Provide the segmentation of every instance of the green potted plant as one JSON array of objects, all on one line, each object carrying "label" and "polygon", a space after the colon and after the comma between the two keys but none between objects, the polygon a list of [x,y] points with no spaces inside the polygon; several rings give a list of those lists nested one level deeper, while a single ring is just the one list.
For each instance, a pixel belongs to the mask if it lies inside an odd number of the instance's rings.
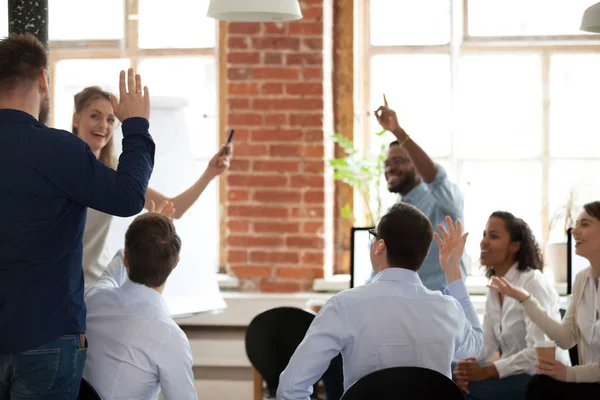
[{"label": "green potted plant", "polygon": [[[354,188],[359,194],[364,204],[365,208],[364,224],[367,226],[375,226],[382,214],[382,206],[383,194],[381,188],[381,180],[384,174],[384,164],[386,156],[387,145],[382,144],[376,156],[364,155],[359,152],[355,147],[352,141],[338,134],[334,134],[331,138],[344,150],[345,156],[328,160],[329,165],[334,169],[334,179],[344,182]],[[342,215],[347,218],[351,219],[355,224],[355,219],[350,205],[346,204],[342,210]],[[386,131],[377,132],[377,136],[382,136]]]},{"label": "green potted plant", "polygon": [[549,222],[547,229],[547,237],[550,238],[550,234],[557,231],[560,237],[557,241],[549,242],[546,247],[547,257],[547,262],[554,272],[556,282],[563,283],[567,281],[567,233],[570,228],[573,228],[579,211],[579,208],[576,202],[576,194],[574,189],[571,189],[565,202],[557,208]]}]

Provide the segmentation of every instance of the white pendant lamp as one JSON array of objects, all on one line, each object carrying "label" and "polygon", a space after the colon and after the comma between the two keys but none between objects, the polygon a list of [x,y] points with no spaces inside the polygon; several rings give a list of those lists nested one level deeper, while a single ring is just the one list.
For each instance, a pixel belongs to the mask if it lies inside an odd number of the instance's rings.
[{"label": "white pendant lamp", "polygon": [[600,3],[596,3],[585,10],[582,20],[581,27],[580,29],[587,32],[600,33]]},{"label": "white pendant lamp", "polygon": [[298,0],[211,0],[208,10],[207,16],[217,20],[230,21],[258,22],[279,21],[290,21],[302,19],[302,14]]}]

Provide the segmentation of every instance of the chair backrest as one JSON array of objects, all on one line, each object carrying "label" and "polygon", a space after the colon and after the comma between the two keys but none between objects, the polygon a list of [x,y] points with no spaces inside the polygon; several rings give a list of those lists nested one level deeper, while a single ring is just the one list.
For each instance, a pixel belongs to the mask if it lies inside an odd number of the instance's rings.
[{"label": "chair backrest", "polygon": [[386,400],[464,400],[464,396],[459,388],[451,379],[436,371],[418,367],[394,367],[376,371],[363,377],[352,385],[343,396],[341,400],[365,400],[369,399]]},{"label": "chair backrest", "polygon": [[298,308],[288,307],[280,307],[265,311],[254,318],[249,325],[246,331],[245,344],[247,356],[254,367],[259,371],[266,383],[271,396],[275,396],[279,381],[279,376],[285,368],[294,352],[303,339],[314,318],[314,314]]},{"label": "chair backrest", "polygon": [[98,394],[92,386],[86,380],[82,378],[81,380],[79,393],[77,399],[78,400],[101,400],[100,396]]},{"label": "chair backrest", "polygon": [[[578,349],[577,345],[576,345],[569,349],[569,354],[572,366],[576,366],[579,365]],[[561,315],[561,319],[564,318],[565,314],[566,314],[566,310],[561,308],[560,311],[559,309]]]}]

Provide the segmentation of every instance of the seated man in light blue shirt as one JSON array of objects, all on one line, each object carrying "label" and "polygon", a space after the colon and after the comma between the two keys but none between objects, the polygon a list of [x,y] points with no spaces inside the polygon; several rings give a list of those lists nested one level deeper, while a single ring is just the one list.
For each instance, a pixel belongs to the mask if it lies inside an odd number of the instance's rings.
[{"label": "seated man in light blue shirt", "polygon": [[443,239],[436,235],[441,265],[448,283],[447,295],[427,289],[420,280],[418,273],[434,236],[430,220],[414,206],[398,203],[390,208],[372,232],[374,237],[370,249],[371,263],[377,275],[370,284],[343,291],[330,299],[315,318],[302,342],[298,347],[281,375],[277,395],[278,400],[307,400],[312,392],[312,385],[323,375],[333,358],[342,353],[345,390],[362,377],[377,370],[400,366],[415,366],[435,370],[451,378],[451,361],[456,357],[472,357],[482,349],[483,332],[461,276],[460,261],[466,240],[459,221],[454,228],[451,218],[447,218],[448,233],[439,225]]},{"label": "seated man in light blue shirt", "polygon": [[[464,221],[463,208],[463,195],[458,186],[450,181],[445,170],[441,165],[434,163],[425,151],[416,143],[409,136],[399,124],[395,111],[389,108],[386,100],[384,105],[377,110],[376,116],[382,128],[391,132],[396,136],[397,141],[391,142],[385,162],[385,176],[389,191],[398,194],[403,202],[413,205],[424,213],[429,219],[434,227],[444,223],[444,218],[449,215],[454,220]],[[439,290],[443,291],[446,287],[446,280],[438,260],[438,246],[432,240],[428,255],[419,271],[419,276],[426,287],[431,290]],[[460,265],[466,278],[466,273],[464,258]]]},{"label": "seated man in light blue shirt", "polygon": [[192,368],[192,354],[187,337],[170,315],[162,295],[168,277],[179,261],[181,242],[170,219],[163,215],[151,212],[137,217],[129,227],[125,237],[125,251],[119,251],[97,282],[86,289],[85,300],[87,311],[87,336],[89,344],[83,376],[95,389],[103,400],[122,399],[156,399],[161,391],[165,400],[188,400],[197,399]]}]

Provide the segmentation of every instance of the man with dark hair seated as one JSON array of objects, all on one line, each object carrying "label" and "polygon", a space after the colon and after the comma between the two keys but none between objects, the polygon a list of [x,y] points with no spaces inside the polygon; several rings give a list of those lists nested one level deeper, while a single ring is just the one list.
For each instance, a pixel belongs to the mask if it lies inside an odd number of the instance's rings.
[{"label": "man with dark hair seated", "polygon": [[[401,366],[415,366],[435,370],[451,378],[451,362],[454,357],[469,357],[479,353],[482,346],[483,332],[462,278],[460,264],[467,235],[463,235],[460,220],[454,226],[451,218],[447,217],[448,232],[438,224],[442,238],[433,233],[429,219],[414,206],[398,202],[383,216],[376,229],[371,231],[373,238],[370,249],[371,263],[377,275],[370,284],[344,291],[331,298],[315,318],[302,342],[296,350],[287,367],[281,375],[277,396],[281,400],[306,400],[312,392],[312,386],[323,374],[334,357],[342,353],[345,390],[362,377],[377,370]],[[448,284],[447,295],[425,288],[417,273],[427,255],[433,237],[438,242],[440,263]]]},{"label": "man with dark hair seated", "polygon": [[162,295],[168,277],[179,261],[181,241],[170,218],[162,214],[172,215],[173,208],[163,206],[158,210],[163,214],[150,212],[137,217],[130,225],[125,236],[125,249],[118,252],[98,281],[86,290],[88,351],[83,376],[96,390],[102,399],[156,399],[160,390],[165,400],[178,400],[197,399],[192,368],[192,355],[188,339],[170,315]]}]

